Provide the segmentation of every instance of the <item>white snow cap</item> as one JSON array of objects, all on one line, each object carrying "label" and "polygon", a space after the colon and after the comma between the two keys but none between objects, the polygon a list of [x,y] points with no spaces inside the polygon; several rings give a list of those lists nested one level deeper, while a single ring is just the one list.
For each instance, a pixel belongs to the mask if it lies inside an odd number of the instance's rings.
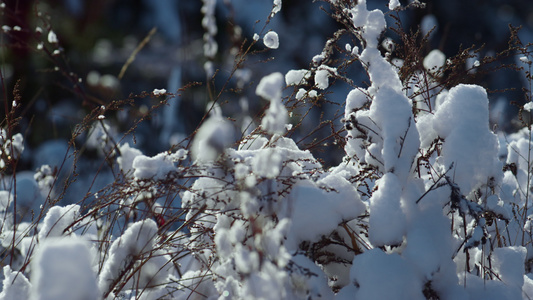
[{"label": "white snow cap", "polygon": [[233,142],[234,136],[234,128],[229,121],[218,115],[214,115],[205,121],[199,129],[194,137],[191,149],[191,153],[193,160],[205,162],[216,160],[221,153]]},{"label": "white snow cap", "polygon": [[164,94],[167,92],[166,89],[154,89],[153,92],[154,95],[157,96]]},{"label": "white snow cap", "polygon": [[337,69],[335,68],[330,67],[326,65],[323,65],[319,66],[315,74],[315,83],[318,88],[323,90],[328,88],[329,86],[329,78],[332,74],[336,75],[337,73]]},{"label": "white snow cap", "polygon": [[270,31],[264,36],[263,41],[266,47],[267,47],[271,49],[277,49],[279,46],[279,39],[278,34],[274,31]]},{"label": "white snow cap", "polygon": [[10,205],[13,200],[13,197],[9,191],[0,191],[0,211],[6,211]]},{"label": "white snow cap", "polygon": [[398,178],[394,173],[386,173],[383,177],[376,182],[378,189],[372,196],[370,200],[369,238],[374,246],[380,246],[394,244],[400,244],[406,231],[406,217],[401,208],[401,201],[402,187]]},{"label": "white snow cap", "polygon": [[444,53],[437,49],[434,49],[424,58],[423,63],[425,69],[429,71],[435,71],[435,70],[444,66],[446,62],[446,57]]},{"label": "white snow cap", "polygon": [[4,276],[2,292],[0,294],[0,299],[5,300],[5,299],[16,300],[24,300],[28,299],[31,287],[31,283],[29,281],[22,272],[14,271],[12,270],[10,265],[6,265],[3,269]]},{"label": "white snow cap", "polygon": [[488,97],[485,89],[476,85],[465,85],[461,84],[451,89],[435,115],[433,127],[437,134],[445,140],[442,150],[443,164],[446,169],[453,163],[455,170],[453,171],[455,182],[460,186],[462,193],[467,194],[480,184],[486,183],[488,178],[493,177],[497,179],[501,176],[501,163],[498,159],[499,143],[497,138],[489,127]]},{"label": "white snow cap", "polygon": [[389,9],[392,10],[396,9],[396,8],[400,7],[400,3],[399,0],[390,0],[388,6]]},{"label": "white snow cap", "polygon": [[276,72],[262,78],[262,79],[256,89],[256,94],[270,101],[270,105],[265,114],[262,120],[262,124],[263,129],[272,134],[280,134],[286,131],[285,124],[287,123],[288,115],[287,110],[281,101],[282,91],[284,84],[284,78],[282,74],[278,72]]},{"label": "white snow cap", "polygon": [[282,104],[280,99],[271,101],[270,105],[266,112],[264,117],[263,117],[261,125],[263,129],[272,134],[283,134],[286,130],[286,126],[285,126],[288,121],[288,114],[287,110],[283,104]]},{"label": "white snow cap", "polygon": [[[157,234],[157,224],[151,219],[139,221],[131,225],[124,233],[124,234],[113,242],[109,250],[109,254],[104,264],[98,280],[98,285],[103,293],[107,292],[111,284],[119,275],[128,258],[137,256],[143,253],[152,251],[156,241],[155,239]],[[69,299],[68,297],[66,298],[55,298],[58,299]],[[96,297],[86,299],[97,299]]]},{"label": "white snow cap", "polygon": [[117,159],[117,161],[121,170],[126,174],[127,174],[133,170],[133,167],[132,167],[134,159],[138,156],[142,156],[142,152],[136,148],[130,147],[129,143],[125,143],[125,144],[119,146],[120,154],[120,155]]},{"label": "white snow cap", "polygon": [[272,179],[279,175],[281,168],[282,161],[282,157],[280,153],[273,148],[269,148],[262,151],[258,152],[258,154],[252,158],[252,169],[254,174],[263,177]]},{"label": "white snow cap", "polygon": [[357,291],[357,299],[404,299],[421,300],[426,298],[422,295],[423,284],[416,272],[407,261],[397,254],[387,254],[379,249],[372,249],[360,255],[355,256],[350,272],[350,278],[352,282],[357,282],[359,288]]},{"label": "white snow cap", "polygon": [[52,44],[54,43],[58,43],[57,35],[53,32],[55,31],[50,30],[50,32],[48,34],[48,42]]},{"label": "white snow cap", "polygon": [[93,299],[99,299],[100,293],[96,281],[96,275],[93,270],[92,265],[92,256],[88,246],[85,241],[80,238],[70,237],[65,239],[51,239],[46,241],[37,252],[36,256],[32,261],[32,286],[30,299],[50,300],[59,299],[70,299],[74,300]]},{"label": "white snow cap", "polygon": [[274,5],[272,10],[272,14],[276,14],[277,13],[281,10],[282,4],[282,0],[273,0],[273,5]]},{"label": "white snow cap", "polygon": [[524,110],[528,111],[532,111],[533,109],[533,102],[529,101],[531,102],[526,103],[523,107]]},{"label": "white snow cap", "polygon": [[356,109],[360,109],[365,103],[369,101],[368,98],[361,89],[357,88],[355,88],[349,92],[346,98],[346,110],[345,108],[346,117],[349,117],[349,115],[352,111]]},{"label": "white snow cap", "polygon": [[79,215],[80,206],[75,204],[71,204],[64,207],[56,206],[52,207],[47,213],[44,219],[43,224],[39,231],[39,240],[42,241],[49,237],[59,237],[63,235],[64,230],[70,226],[77,218]]},{"label": "white snow cap", "polygon": [[366,40],[367,44],[367,48],[376,48],[378,44],[378,39],[382,31],[386,29],[386,23],[383,12],[377,9],[370,11],[367,10],[366,0],[359,0],[358,4],[350,10],[352,24],[356,27],[362,27],[363,31],[362,36]]},{"label": "white snow cap", "polygon": [[499,274],[502,281],[506,284],[510,286],[514,286],[516,288],[521,289],[524,282],[524,270],[523,265],[526,260],[527,252],[526,248],[521,246],[510,246],[512,247],[498,248],[494,249],[493,256],[494,254],[494,268]]},{"label": "white snow cap", "polygon": [[305,69],[301,69],[299,70],[290,70],[286,73],[285,77],[285,81],[287,86],[304,84],[307,83],[307,79],[309,79],[311,75],[310,71]]},{"label": "white snow cap", "polygon": [[300,242],[304,240],[314,242],[319,240],[322,236],[331,232],[344,220],[349,220],[365,213],[365,206],[361,200],[357,191],[347,180],[336,174],[330,174],[315,183],[311,181],[301,181],[294,185],[291,191],[292,207],[291,226],[290,226],[288,239],[286,242],[288,249],[295,249]]},{"label": "white snow cap", "polygon": [[262,78],[256,89],[256,94],[268,100],[273,101],[271,100],[281,99],[282,94],[282,90],[284,82],[283,74],[276,72]]},{"label": "white snow cap", "polygon": [[[131,168],[134,169],[134,177],[138,179],[146,179],[153,178],[160,179],[165,178],[168,174],[177,170],[175,163],[180,160],[184,159],[183,154],[177,152],[172,154],[165,151],[154,156],[150,157],[143,155],[138,155],[132,158]],[[128,155],[136,155],[131,153]]]}]

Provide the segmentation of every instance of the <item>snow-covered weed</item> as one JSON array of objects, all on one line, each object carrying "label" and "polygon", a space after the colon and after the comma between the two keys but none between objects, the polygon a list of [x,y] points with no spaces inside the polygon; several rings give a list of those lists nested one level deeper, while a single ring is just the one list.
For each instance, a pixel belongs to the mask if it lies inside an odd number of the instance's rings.
[{"label": "snow-covered weed", "polygon": [[[389,11],[369,10],[366,1],[325,1],[333,18],[342,25],[309,63],[310,68],[271,73],[258,79],[247,66],[247,58],[257,54],[256,48],[283,50],[283,32],[269,29],[270,22],[282,8],[281,0],[274,0],[262,29],[221,63],[232,65],[226,84],[218,92],[214,83],[219,45],[216,41],[216,0],[204,0],[202,7],[209,106],[196,131],[166,151],[149,156],[135,146],[135,133],[141,124],[192,85],[175,90],[158,89],[101,105],[95,105],[74,131],[62,163],[57,166],[42,165],[24,186],[16,164],[24,150],[23,134],[16,132],[18,111],[22,105],[18,87],[0,133],[0,165],[3,189],[0,193],[0,237],[2,244],[3,286],[0,299],[436,299],[527,299],[533,296],[532,156],[531,102],[527,103],[520,112],[524,127],[511,135],[493,131],[489,126],[489,97],[482,86],[461,83],[474,69],[497,61],[488,57],[465,69],[466,62],[477,54],[474,47],[448,59],[439,50],[425,51],[419,44],[427,42],[431,29],[425,30],[425,38],[403,31],[398,11],[422,5],[417,1],[403,8],[399,1],[389,1]],[[327,103],[337,85],[350,87],[341,112],[308,131],[304,125],[312,109]],[[45,40],[40,27],[34,31],[38,47],[72,83],[74,92],[81,82],[63,66],[59,37],[49,28]],[[157,102],[139,116],[120,135],[107,116],[149,96]],[[101,162],[89,186],[76,189],[80,192],[64,206],[62,202],[84,168],[81,152],[92,149]],[[514,28],[511,49],[498,55],[520,54],[518,69],[524,70],[529,87],[525,88],[526,98],[531,101],[531,45],[521,43]],[[253,97],[243,92],[239,105],[242,115],[226,116],[221,98],[234,78],[237,90],[251,89]],[[329,167],[317,157],[317,145],[330,142],[343,150],[341,161]],[[251,118],[248,101],[266,101],[259,118]],[[355,68],[367,76],[368,85],[357,85],[349,70]],[[331,136],[304,144],[318,130],[330,127]],[[109,174],[113,182],[94,192],[95,181]],[[386,14],[398,22],[387,27]],[[383,35],[397,34],[397,44]]]}]

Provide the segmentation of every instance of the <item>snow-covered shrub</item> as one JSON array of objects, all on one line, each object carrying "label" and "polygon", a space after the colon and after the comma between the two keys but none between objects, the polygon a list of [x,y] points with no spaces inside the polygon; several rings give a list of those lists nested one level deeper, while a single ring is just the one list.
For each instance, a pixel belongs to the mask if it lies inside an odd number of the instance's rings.
[{"label": "snow-covered shrub", "polygon": [[[345,27],[336,31],[306,69],[290,70],[284,75],[279,70],[258,78],[246,70],[246,58],[254,47],[283,50],[283,32],[269,29],[270,20],[282,9],[282,1],[274,0],[263,30],[243,44],[235,58],[230,77],[235,77],[237,89],[245,89],[251,78],[258,79],[251,89],[256,100],[241,98],[242,116],[226,116],[221,104],[222,91],[209,94],[213,98],[201,123],[191,136],[166,151],[150,155],[138,148],[130,136],[156,110],[161,108],[179,94],[160,89],[94,108],[74,130],[69,146],[81,151],[67,152],[63,162],[72,161],[73,171],[60,175],[68,166],[41,166],[32,177],[40,207],[21,220],[20,202],[30,186],[17,184],[17,160],[24,151],[23,134],[13,132],[19,100],[15,101],[0,133],[0,167],[4,183],[0,198],[3,286],[0,299],[386,299],[526,299],[533,296],[531,188],[533,184],[531,157],[533,141],[530,119],[522,118],[525,128],[504,137],[489,128],[489,102],[486,90],[482,86],[459,83],[457,65],[470,58],[463,53],[448,60],[438,49],[423,55],[401,28],[393,29],[404,44],[396,46],[388,36],[386,15],[404,9],[399,1],[389,1],[390,12],[368,9],[366,1],[328,0],[333,18]],[[341,162],[329,167],[299,141],[306,138],[302,109],[327,103],[328,97],[337,97],[334,87],[347,83],[351,88],[343,102],[342,123],[331,123],[333,140],[343,151]],[[207,77],[218,76],[214,69],[218,52],[215,1],[204,1],[202,6]],[[166,97],[133,122],[133,126],[122,135],[107,116],[143,97]],[[101,163],[89,186],[73,196],[67,191],[86,164],[79,154],[84,149],[95,150]],[[248,102],[266,100],[266,107],[256,120],[248,116]],[[38,46],[59,50],[57,35],[50,29]],[[531,82],[530,45],[519,44],[513,50],[520,50]],[[368,85],[358,84],[347,70],[353,66],[367,76]],[[107,174],[114,180],[95,192],[92,185]],[[67,206],[59,202],[67,196],[74,197]],[[403,55],[394,52],[395,47],[405,47]],[[527,104],[521,114],[527,114],[532,104]],[[338,44],[348,38],[350,42],[341,48]],[[76,148],[79,141],[86,141],[81,149]]]}]

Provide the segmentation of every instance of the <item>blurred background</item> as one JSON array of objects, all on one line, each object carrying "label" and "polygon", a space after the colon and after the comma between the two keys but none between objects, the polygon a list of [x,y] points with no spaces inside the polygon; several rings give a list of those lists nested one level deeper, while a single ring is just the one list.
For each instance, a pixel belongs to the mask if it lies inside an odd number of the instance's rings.
[{"label": "blurred background", "polygon": [[[122,140],[140,149],[147,155],[154,155],[180,142],[195,130],[214,95],[225,88],[218,102],[224,115],[235,119],[237,123],[246,116],[256,121],[266,102],[255,96],[255,86],[264,75],[277,71],[284,73],[291,69],[309,68],[313,56],[321,53],[325,43],[340,26],[330,15],[329,4],[320,1],[300,0],[283,0],[281,12],[265,24],[272,8],[272,0],[128,0],[52,0],[30,1],[9,0],[2,3],[2,30],[0,60],[3,88],[3,111],[12,104],[14,83],[19,83],[21,105],[16,115],[21,117],[17,130],[25,136],[25,150],[17,169],[33,171],[44,164],[59,166],[63,160],[73,158],[64,154],[75,149],[82,151],[80,174],[71,196],[100,188],[113,180],[112,170],[101,169],[103,154],[99,150],[99,136],[110,133],[120,139],[133,123],[162,98],[149,96],[135,99],[134,105],[117,112],[105,112],[106,129],[96,126],[76,139],[76,145],[69,150],[68,142],[75,127],[92,110],[133,94],[163,89],[173,93],[188,83],[198,82],[170,100],[168,105],[158,110],[131,135]],[[439,48],[448,58],[475,44],[478,48],[484,45],[478,57],[491,56],[507,49],[510,35],[509,24],[522,27],[519,35],[524,44],[533,41],[533,0],[450,0],[446,1],[426,1],[426,7],[391,13],[400,18],[404,31],[430,33],[426,51]],[[504,69],[487,73],[479,72],[465,79],[469,83],[480,84],[491,91],[491,122],[509,133],[517,129],[516,114],[517,108],[509,104],[512,100],[522,105],[526,101],[521,88],[528,83],[523,72]],[[331,87],[321,105],[313,108],[302,127],[302,132],[317,127],[320,122],[343,114],[345,97],[351,88],[348,84],[339,83]],[[295,133],[294,138],[302,148],[308,147],[327,165],[338,163],[342,157],[342,149],[330,138],[331,128],[325,126],[309,137]],[[261,42],[257,43],[241,68],[231,76],[236,56],[245,40],[249,46],[255,32],[262,37],[269,29],[279,33],[280,45],[278,49],[266,49]],[[204,48],[208,27],[202,25],[203,11],[212,11],[215,31],[210,35],[218,48],[214,55],[205,55]],[[361,69],[354,69],[347,75],[357,85],[365,86],[365,76]],[[378,8],[387,11],[388,0],[367,0],[369,8]],[[498,63],[505,64],[519,63],[519,54],[503,57]],[[136,49],[140,49],[123,74],[118,76]],[[389,30],[384,36],[398,42],[398,36]],[[338,117],[332,124],[337,130],[343,126]],[[57,36],[57,44],[50,36],[50,30]],[[388,15],[389,27],[396,21]],[[288,97],[294,91],[289,87],[285,92]],[[102,174],[93,180],[96,170]]]}]

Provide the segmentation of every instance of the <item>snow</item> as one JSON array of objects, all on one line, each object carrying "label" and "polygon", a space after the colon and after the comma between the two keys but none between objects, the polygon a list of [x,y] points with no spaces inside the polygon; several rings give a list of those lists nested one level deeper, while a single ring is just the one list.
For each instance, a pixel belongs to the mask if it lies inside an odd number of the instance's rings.
[{"label": "snow", "polygon": [[399,0],[390,0],[388,6],[389,10],[394,10],[400,7],[401,5]]},{"label": "snow", "polygon": [[93,257],[86,242],[80,238],[69,237],[65,239],[49,239],[41,245],[35,257],[32,261],[32,274],[31,278],[32,286],[30,299],[40,299],[44,300],[63,299],[98,299],[101,295],[96,282],[96,275],[93,269]]},{"label": "snow", "polygon": [[11,204],[13,200],[13,197],[9,191],[0,191],[0,211],[5,211],[8,209]]},{"label": "snow", "polygon": [[[111,128],[111,126],[106,122],[100,122],[98,121],[93,124],[93,127],[89,131],[87,139],[87,147],[90,149],[100,149],[100,152],[107,147],[111,147],[109,139],[112,138],[115,133]],[[106,119],[101,114],[98,118],[99,120]],[[104,118],[100,118],[101,115]]]},{"label": "snow", "polygon": [[382,31],[386,29],[386,24],[383,12],[377,9],[370,11],[367,10],[366,0],[360,0],[356,6],[348,12],[353,16],[351,20],[355,28],[356,27],[363,27],[363,37],[367,43],[367,48],[377,48],[378,43],[378,39]]},{"label": "snow", "polygon": [[281,169],[282,157],[279,152],[274,148],[270,148],[263,151],[261,151],[258,155],[253,158],[252,163],[252,171],[255,175],[260,176],[271,179],[279,175]]},{"label": "snow", "polygon": [[432,114],[424,114],[418,118],[416,125],[419,133],[420,139],[420,146],[424,148],[428,148],[431,144],[438,136],[437,132],[433,129],[434,115]]},{"label": "snow", "polygon": [[533,108],[533,102],[529,101],[531,102],[527,102],[523,107],[523,109],[527,111],[531,111]]},{"label": "snow", "polygon": [[204,46],[203,48],[205,57],[209,59],[213,59],[218,51],[218,44],[214,38],[218,31],[215,17],[216,1],[214,0],[202,0],[203,4],[201,11],[204,16],[202,19],[202,27],[207,31],[204,35]]},{"label": "snow", "polygon": [[298,243],[301,241],[317,241],[321,236],[330,232],[336,228],[343,220],[351,220],[364,212],[365,207],[359,198],[356,190],[344,179],[337,175],[330,175],[314,184],[308,181],[302,182],[293,187],[290,197],[292,200],[292,221],[289,233],[289,240],[292,243],[287,246],[290,250],[298,244],[290,245],[293,243]]},{"label": "snow", "polygon": [[70,227],[75,221],[79,216],[80,206],[75,204],[71,204],[64,207],[57,206],[51,207],[44,218],[42,226],[39,231],[39,240],[43,241],[48,238],[57,237],[61,237],[66,229]]},{"label": "snow", "polygon": [[295,97],[298,100],[303,100],[305,96],[307,93],[306,89],[300,88],[296,94]]},{"label": "snow", "polygon": [[525,298],[531,298],[533,295],[533,279],[530,278],[531,274],[532,276],[533,274],[529,273],[528,275],[524,275],[523,295],[524,297]]},{"label": "snow", "polygon": [[130,147],[129,143],[124,143],[126,144],[121,145],[118,147],[120,155],[117,159],[117,163],[118,163],[121,170],[126,174],[128,174],[133,171],[133,162],[135,158],[142,155],[141,151],[135,148]]},{"label": "snow", "polygon": [[229,257],[233,251],[232,246],[232,242],[229,237],[229,230],[225,229],[226,228],[221,228],[216,231],[217,233],[215,237],[216,248],[218,253],[223,257]]},{"label": "snow", "polygon": [[345,112],[346,116],[350,116],[348,115],[353,111],[361,108],[364,104],[368,102],[367,96],[365,95],[361,89],[356,88],[356,89],[351,90],[348,94],[346,100]]},{"label": "snow", "polygon": [[269,31],[263,38],[263,42],[265,46],[271,49],[278,49],[279,45],[279,38],[278,34],[274,31]]},{"label": "snow", "polygon": [[152,251],[155,243],[155,238],[157,231],[157,224],[152,220],[145,220],[143,221],[139,221],[131,225],[124,233],[124,234],[113,242],[109,250],[109,254],[104,264],[98,280],[98,286],[100,291],[104,293],[108,291],[112,283],[128,264],[130,257],[136,257],[144,253]]},{"label": "snow", "polygon": [[472,275],[468,273],[465,277],[464,274],[460,274],[459,279],[462,282],[464,282],[466,278],[467,291],[469,295],[469,299],[485,299],[489,300],[510,299],[523,299],[521,293],[517,293],[517,291],[509,288],[502,282],[497,280],[485,280],[477,276]]},{"label": "snow", "polygon": [[233,142],[235,129],[232,124],[221,116],[214,115],[210,117],[204,122],[195,134],[191,148],[191,153],[193,160],[207,162],[215,160],[222,154],[225,148]]},{"label": "snow", "polygon": [[[330,1],[333,5],[344,6],[349,30],[313,54],[307,70],[288,62],[278,73],[269,66],[257,73],[254,64],[239,65],[227,83],[229,89],[242,92],[233,103],[231,93],[220,93],[220,99],[198,103],[200,110],[207,102],[207,115],[184,143],[173,140],[170,151],[156,146],[184,133],[175,119],[180,101],[151,119],[156,132],[137,126],[140,142],[134,146],[130,139],[121,139],[111,105],[101,106],[91,117],[106,118],[106,123],[98,121],[70,147],[65,141],[51,142],[32,152],[25,148],[23,134],[0,129],[1,154],[20,158],[37,171],[5,172],[0,193],[1,230],[4,270],[2,299],[121,299],[282,299],[426,299],[428,292],[438,299],[520,299],[533,296],[533,276],[527,263],[532,259],[531,160],[533,149],[529,126],[514,133],[495,135],[489,126],[489,102],[487,92],[481,86],[460,84],[440,91],[436,71],[449,61],[440,50],[431,50],[410,79],[416,81],[428,75],[430,94],[414,96],[424,90],[397,75],[403,62],[389,56],[395,45],[384,31],[388,20],[382,10],[368,10],[366,1]],[[322,137],[306,136],[305,122],[328,125],[329,110],[320,115],[309,108],[323,102],[304,103],[309,97],[338,103],[331,128],[335,142],[345,146],[340,158],[324,164],[309,150]],[[215,40],[220,22],[214,16],[228,8],[214,0],[203,0],[204,56],[208,77],[232,64],[236,52],[229,49],[231,59],[226,61]],[[278,49],[280,38],[298,38],[283,18],[272,18],[281,10],[282,0],[261,3],[267,20],[242,34],[253,35],[256,42],[265,31],[263,42],[267,48]],[[79,145],[98,151],[99,157],[87,161],[70,153]],[[170,75],[168,90],[179,90],[183,70],[177,66]],[[428,33],[437,22],[435,17],[427,14],[422,21],[421,32]],[[67,175],[72,175],[74,190],[84,193],[61,193]],[[289,62],[283,52],[250,50],[256,55],[277,53],[275,59]],[[104,84],[103,77],[95,72],[86,77],[96,86]],[[400,0],[389,0],[388,9],[403,14]],[[98,162],[102,165],[97,174],[81,174]],[[166,95],[167,89],[153,89],[152,96]],[[48,41],[57,45],[57,37],[50,29]],[[340,55],[327,48],[345,45]],[[116,76],[108,76],[110,87],[117,87]],[[530,64],[529,57],[523,55],[516,63]],[[164,16],[162,1],[152,5]],[[526,103],[523,110],[532,110],[533,104]],[[361,71],[352,78],[351,68]],[[74,175],[69,169],[77,161]],[[56,174],[55,166],[66,166]],[[233,5],[239,17],[240,5]],[[473,58],[468,66],[477,66]],[[306,120],[297,117],[309,113]]]},{"label": "snow", "polygon": [[235,178],[238,180],[243,180],[249,173],[249,169],[245,164],[241,163],[237,163],[235,166],[234,171],[235,169]]},{"label": "snow", "polygon": [[475,73],[476,71],[476,69],[475,68],[479,66],[479,60],[478,53],[474,53],[474,51],[469,51],[469,53],[468,53],[470,57],[467,58],[465,63],[466,67],[470,74],[471,73]]},{"label": "snow", "polygon": [[464,287],[464,285],[460,285],[459,278],[457,274],[458,270],[456,263],[450,259],[449,262],[441,264],[439,271],[433,274],[431,283],[436,292],[441,295],[441,299],[446,300],[465,300],[470,299],[467,292]]},{"label": "snow", "polygon": [[512,247],[498,248],[494,249],[493,254],[494,261],[492,262],[494,270],[498,273],[501,280],[507,285],[515,289],[516,293],[519,294],[523,284],[524,284],[524,268],[523,268],[527,253],[527,248],[520,246],[510,246]]},{"label": "snow", "polygon": [[381,44],[384,49],[389,53],[391,53],[393,52],[395,48],[395,44],[393,40],[389,38],[384,38]]},{"label": "snow", "polygon": [[446,61],[446,56],[440,50],[436,49],[434,49],[424,58],[423,63],[425,69],[429,71],[435,71],[440,68],[441,68],[445,65]]},{"label": "snow", "polygon": [[276,14],[281,10],[282,4],[282,0],[273,0],[273,4],[272,15]]},{"label": "snow", "polygon": [[315,65],[319,65],[325,58],[325,54],[323,53],[316,55],[312,58],[312,60]]},{"label": "snow", "polygon": [[[434,273],[438,272],[444,265],[452,263],[451,257],[453,256],[452,248],[452,239],[448,233],[450,229],[451,223],[449,219],[442,214],[441,204],[433,205],[431,203],[429,207],[418,213],[407,229],[407,233],[406,237],[407,243],[406,248],[402,251],[402,256],[407,259],[415,265],[417,269],[427,280],[431,280]],[[431,202],[433,199],[426,201]]]},{"label": "snow", "polygon": [[[2,147],[2,151],[7,155],[16,158],[20,157],[20,155],[24,150],[24,139],[21,133],[12,134],[14,135],[10,138],[7,138],[7,133],[5,129],[0,129],[0,144]],[[2,164],[6,164],[5,163],[2,159]]]},{"label": "snow", "polygon": [[256,89],[256,94],[261,97],[267,100],[276,100],[281,98],[284,79],[282,73],[276,72],[262,78]]},{"label": "snow", "polygon": [[13,271],[9,265],[3,266],[3,277],[4,275],[2,292],[0,294],[0,300],[25,300],[30,299],[30,294],[31,284],[27,278],[21,272]]},{"label": "snow", "polygon": [[153,96],[158,96],[163,95],[167,92],[166,89],[154,89],[152,93],[155,95]]},{"label": "snow", "polygon": [[239,272],[246,274],[248,274],[255,270],[259,269],[259,256],[257,252],[252,252],[239,244],[236,246],[235,263],[236,267]]},{"label": "snow", "polygon": [[57,36],[54,31],[50,30],[48,34],[48,42],[52,44],[54,44],[58,43],[58,41]]},{"label": "snow", "polygon": [[158,154],[153,157],[149,157],[144,155],[139,155],[134,157],[131,167],[134,171],[133,175],[137,179],[162,179],[166,177],[169,173],[174,172],[178,170],[175,165],[177,159],[175,155],[171,155],[167,152],[163,152]]},{"label": "snow", "polygon": [[487,208],[487,209],[497,214],[502,216],[506,219],[511,219],[512,217],[511,212],[505,207],[505,203],[496,195],[492,195],[488,197],[487,198],[486,202]]},{"label": "snow", "polygon": [[268,297],[274,299],[282,299],[286,297],[284,284],[287,280],[287,274],[278,270],[273,264],[267,262],[262,267],[262,272],[251,274],[245,282],[242,292],[242,294],[251,299],[264,299]]},{"label": "snow", "polygon": [[284,84],[284,78],[282,74],[278,72],[276,72],[262,78],[256,89],[256,94],[270,101],[270,105],[266,112],[261,124],[263,129],[272,134],[280,134],[286,131],[285,126],[288,120],[288,114],[287,110],[281,101],[282,91]]},{"label": "snow", "polygon": [[359,56],[359,47],[355,46],[353,46],[351,52],[352,55],[355,56]]},{"label": "snow", "polygon": [[381,152],[383,167],[386,172],[394,172],[400,178],[407,178],[418,150],[419,146],[419,135],[413,118],[409,101],[404,95],[386,86],[382,86],[377,92],[370,108],[370,116],[381,129],[383,142]]},{"label": "snow", "polygon": [[397,254],[385,254],[381,249],[373,249],[355,257],[350,273],[351,280],[359,287],[354,296],[358,299],[398,299],[398,297],[405,299],[426,299],[422,293],[422,289],[423,283],[409,264],[409,263]]},{"label": "snow", "polygon": [[337,70],[328,66],[324,65],[320,65],[322,66],[319,66],[315,73],[315,78],[314,76],[315,83],[318,88],[323,90],[328,88],[329,86],[329,77],[330,77],[337,74]]},{"label": "snow", "polygon": [[306,84],[308,78],[309,80],[311,73],[309,70],[303,69],[301,70],[290,70],[286,73],[285,77],[285,81],[287,86],[295,85],[299,85]]},{"label": "snow", "polygon": [[346,44],[345,45],[345,49],[346,51],[351,53],[352,49],[352,46],[348,43]]},{"label": "snow", "polygon": [[[328,285],[324,273],[319,266],[304,255],[297,255],[291,259],[294,263],[301,267],[300,272],[294,272],[291,277],[291,282],[295,290],[295,293],[298,299],[336,299],[335,296]],[[315,275],[310,277],[304,274],[308,271]]]},{"label": "snow", "polygon": [[378,87],[387,86],[394,89],[398,92],[402,92],[402,85],[400,81],[397,73],[392,65],[386,61],[386,59],[382,56],[377,48],[365,48],[361,54],[360,59],[365,62],[369,66],[370,78],[372,82],[373,86]]},{"label": "snow", "polygon": [[401,244],[406,231],[406,216],[402,210],[400,201],[402,192],[400,181],[396,175],[392,173],[387,173],[376,182],[377,190],[372,196],[370,200],[369,238],[374,246],[392,245]]},{"label": "snow", "polygon": [[491,177],[500,178],[501,164],[498,160],[499,145],[497,137],[489,128],[488,98],[486,92],[482,87],[473,85],[459,85],[451,89],[435,115],[433,127],[439,136],[445,140],[442,150],[443,163],[445,168],[449,168],[453,163],[454,169],[454,180],[466,195],[475,188],[484,183]]}]

